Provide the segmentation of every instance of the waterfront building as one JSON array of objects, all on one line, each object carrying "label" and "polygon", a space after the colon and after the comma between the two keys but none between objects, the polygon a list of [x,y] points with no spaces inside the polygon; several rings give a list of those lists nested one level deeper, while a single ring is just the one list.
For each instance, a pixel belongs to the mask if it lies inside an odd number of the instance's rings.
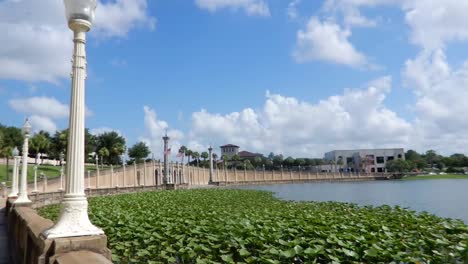
[{"label": "waterfront building", "polygon": [[358,171],[370,173],[379,172],[386,172],[386,165],[388,161],[399,159],[405,159],[404,148],[390,148],[388,149],[368,149],[346,150],[335,150],[325,153],[324,160],[334,166],[333,171],[349,171],[354,172]]}]

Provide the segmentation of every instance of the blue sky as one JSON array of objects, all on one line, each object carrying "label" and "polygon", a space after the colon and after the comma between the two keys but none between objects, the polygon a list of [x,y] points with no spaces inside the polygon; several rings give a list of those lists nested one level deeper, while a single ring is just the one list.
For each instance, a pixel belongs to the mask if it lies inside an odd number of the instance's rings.
[{"label": "blue sky", "polygon": [[[161,151],[161,136],[167,128],[173,139],[173,149],[183,144],[197,150],[205,150],[210,143],[216,146],[227,143],[239,144],[243,149],[265,153],[272,151],[296,156],[319,157],[326,151],[337,148],[390,147],[412,148],[422,151],[433,149],[445,154],[456,152],[466,153],[468,121],[464,114],[468,108],[464,103],[467,97],[468,69],[465,63],[467,57],[468,23],[464,18],[468,5],[462,1],[410,0],[329,0],[323,1],[301,0],[177,0],[173,1],[111,0],[99,2],[95,26],[88,36],[87,126],[96,133],[114,129],[126,137],[129,145],[141,140],[148,143],[157,156]],[[1,37],[0,60],[4,66],[0,70],[0,123],[21,126],[24,117],[30,116],[36,129],[54,130],[66,128],[70,88],[71,33],[66,27],[62,2],[57,0],[44,0],[42,5],[33,0],[2,0],[0,4],[0,28],[8,33]]]}]

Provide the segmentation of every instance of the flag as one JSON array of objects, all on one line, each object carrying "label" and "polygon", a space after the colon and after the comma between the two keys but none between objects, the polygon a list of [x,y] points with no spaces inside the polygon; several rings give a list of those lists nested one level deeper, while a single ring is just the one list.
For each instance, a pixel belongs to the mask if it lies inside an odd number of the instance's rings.
[{"label": "flag", "polygon": [[184,152],[177,152],[179,153],[175,156],[178,157],[183,157],[184,156]]},{"label": "flag", "polygon": [[168,148],[164,153],[164,155],[169,155],[171,152],[171,148]]}]

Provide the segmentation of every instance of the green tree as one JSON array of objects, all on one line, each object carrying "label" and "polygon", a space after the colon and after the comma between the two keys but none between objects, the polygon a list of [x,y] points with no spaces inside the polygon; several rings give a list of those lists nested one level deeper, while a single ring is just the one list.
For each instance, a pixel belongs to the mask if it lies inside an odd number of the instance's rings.
[{"label": "green tree", "polygon": [[294,165],[299,166],[304,166],[306,163],[304,159],[302,158],[297,158],[296,160],[295,158]]},{"label": "green tree", "polygon": [[190,161],[193,154],[193,151],[189,149],[187,149],[185,153],[185,156],[188,157],[188,164],[190,164]]},{"label": "green tree", "polygon": [[279,166],[283,164],[283,159],[284,161],[283,155],[280,154],[273,157],[273,162],[274,166]]},{"label": "green tree", "polygon": [[227,155],[222,155],[222,157],[221,157],[223,161],[223,166],[225,166],[226,168],[228,160],[228,159]]},{"label": "green tree", "polygon": [[192,153],[192,157],[196,163],[197,165],[198,167],[199,165],[199,160],[200,156],[199,152],[195,152],[197,151],[193,152]]},{"label": "green tree", "polygon": [[215,160],[216,161],[218,157],[219,156],[215,153],[212,154],[213,160]]},{"label": "green tree", "polygon": [[140,162],[147,157],[150,153],[149,147],[143,142],[139,142],[135,144],[130,148],[128,149],[128,153],[129,157],[137,162]]},{"label": "green tree", "polygon": [[201,154],[201,158],[205,159],[203,160],[206,161],[209,157],[209,153],[207,152],[202,152]]},{"label": "green tree", "polygon": [[433,150],[428,150],[425,154],[425,158],[427,163],[430,164],[431,168],[433,168],[435,163],[437,163],[440,159],[439,155]]},{"label": "green tree", "polygon": [[110,132],[106,132],[96,136],[96,149],[99,150],[105,148],[110,151],[108,156],[103,156],[107,164],[111,164],[115,165],[120,163],[121,155],[125,152],[126,144],[125,139],[116,132],[112,131]]},{"label": "green tree", "polygon": [[38,160],[37,160],[39,152],[40,153],[49,153],[49,149],[51,144],[50,139],[47,132],[41,131],[32,137],[31,136],[30,144],[30,148],[32,151],[32,153],[30,153],[35,155],[35,163],[37,166]]},{"label": "green tree", "polygon": [[415,161],[421,159],[421,155],[417,152],[413,150],[408,150],[405,154],[405,158],[406,160]]},{"label": "green tree", "polygon": [[99,149],[98,153],[101,158],[101,165],[103,165],[104,161],[108,156],[109,158],[110,152],[106,147],[103,147]]},{"label": "green tree", "polygon": [[398,159],[397,160],[393,160],[387,161],[386,166],[388,172],[401,173],[407,172],[410,171],[411,168],[407,160]]},{"label": "green tree", "polygon": [[283,162],[283,166],[288,167],[292,167],[294,164],[294,158],[293,158],[289,156],[289,157],[286,158]]},{"label": "green tree", "polygon": [[2,135],[3,146],[9,146],[13,148],[16,147],[19,149],[22,147],[24,139],[20,128],[10,126],[8,127],[4,126],[0,124],[0,131],[2,131]]}]

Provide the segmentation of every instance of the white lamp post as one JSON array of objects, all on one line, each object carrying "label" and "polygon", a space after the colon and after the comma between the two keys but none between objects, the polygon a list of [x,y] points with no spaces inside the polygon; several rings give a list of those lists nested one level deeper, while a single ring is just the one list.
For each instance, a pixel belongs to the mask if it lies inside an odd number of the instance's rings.
[{"label": "white lamp post", "polygon": [[19,161],[19,156],[18,158],[19,152],[16,146],[12,152],[14,159],[13,175],[12,180],[12,187],[10,192],[8,196],[10,198],[14,198],[18,196],[18,179]]},{"label": "white lamp post", "polygon": [[60,153],[60,162],[61,166],[60,173],[60,186],[59,190],[62,191],[63,189],[63,184],[64,168],[64,154],[62,153]]},{"label": "white lamp post", "polygon": [[123,184],[122,182],[123,187],[126,187],[126,168],[125,161],[125,157],[126,156],[122,155],[122,160],[123,176]]},{"label": "white lamp post", "polygon": [[96,189],[98,189],[99,183],[99,158],[97,153],[95,154],[96,168]]},{"label": "white lamp post", "polygon": [[36,164],[34,167],[34,188],[32,192],[35,193],[37,193],[38,192],[37,187],[37,170],[38,168]]},{"label": "white lamp post", "polygon": [[22,158],[22,171],[20,183],[20,188],[18,198],[19,199],[15,200],[14,204],[24,204],[31,203],[31,200],[29,200],[27,192],[27,170],[28,160],[27,162],[28,156],[28,146],[31,129],[31,124],[30,126],[29,122],[27,118],[23,126],[22,131],[24,136],[24,140],[22,152],[23,157]]},{"label": "white lamp post", "polygon": [[59,218],[56,224],[51,228],[44,231],[44,237],[49,238],[99,235],[105,233],[90,222],[88,215],[88,204],[84,190],[85,125],[85,89],[86,67],[86,55],[85,50],[86,32],[90,30],[94,17],[95,9],[97,5],[96,0],[64,0],[67,18],[69,27],[74,33],[74,48],[72,74],[72,87],[70,109],[68,146],[67,151],[67,170],[68,180],[66,181],[65,194],[61,204],[61,210]]}]

